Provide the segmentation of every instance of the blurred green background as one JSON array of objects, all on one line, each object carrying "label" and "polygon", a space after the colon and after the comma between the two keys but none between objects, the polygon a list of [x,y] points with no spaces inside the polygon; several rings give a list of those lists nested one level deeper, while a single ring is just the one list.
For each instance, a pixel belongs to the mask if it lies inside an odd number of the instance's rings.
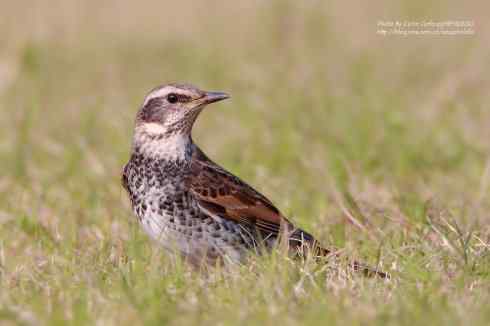
[{"label": "blurred green background", "polygon": [[[490,39],[487,2],[385,1],[358,3],[319,1],[127,1],[1,1],[0,10],[0,323],[23,324],[238,324],[432,324],[488,324],[490,320],[489,296],[490,124],[489,95]],[[315,234],[322,242],[344,248],[347,253],[383,267],[395,275],[389,284],[343,274],[341,268],[329,272],[314,264],[296,264],[283,257],[265,257],[257,263],[258,274],[246,267],[230,274],[200,275],[152,245],[137,225],[119,181],[120,168],[128,159],[134,116],[148,90],[166,82],[188,82],[205,89],[229,92],[233,99],[206,109],[196,124],[193,137],[209,156],[265,193],[295,223]],[[384,36],[377,34],[378,21],[461,20],[475,21],[474,36]]]}]

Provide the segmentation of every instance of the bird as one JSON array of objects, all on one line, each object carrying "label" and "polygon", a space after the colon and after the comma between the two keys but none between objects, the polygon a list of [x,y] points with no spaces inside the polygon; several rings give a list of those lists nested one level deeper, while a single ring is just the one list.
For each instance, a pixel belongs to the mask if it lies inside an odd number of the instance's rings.
[{"label": "bird", "polygon": [[[222,92],[204,91],[190,84],[169,83],[155,88],[148,93],[136,115],[129,161],[123,167],[121,181],[128,194],[133,211],[144,231],[163,248],[181,255],[194,266],[245,263],[252,253],[261,253],[283,245],[295,256],[311,253],[316,257],[326,257],[335,254],[333,250],[325,248],[309,233],[297,227],[266,197],[245,182],[210,159],[194,142],[192,136],[193,125],[204,108],[210,104],[230,98],[229,94]],[[350,266],[366,275],[387,278],[388,274],[355,261]]]}]

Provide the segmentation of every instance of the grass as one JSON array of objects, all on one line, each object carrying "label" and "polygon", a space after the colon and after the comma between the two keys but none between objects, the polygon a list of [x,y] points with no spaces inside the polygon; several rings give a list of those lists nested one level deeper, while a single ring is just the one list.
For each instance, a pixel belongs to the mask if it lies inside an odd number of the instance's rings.
[{"label": "grass", "polygon": [[[88,324],[111,325],[155,324],[250,325],[256,324],[309,325],[437,325],[460,324],[487,325],[490,320],[489,188],[490,178],[490,136],[488,31],[483,14],[489,8],[484,4],[448,4],[443,10],[434,3],[418,1],[362,5],[288,1],[224,3],[152,2],[143,5],[88,1],[81,3],[59,1],[49,8],[40,1],[4,3],[0,9],[5,15],[0,31],[0,324]],[[292,261],[279,253],[255,258],[253,265],[203,274],[190,270],[184,263],[152,244],[139,228],[119,182],[119,171],[128,157],[134,115],[146,92],[156,85],[171,81],[188,81],[206,89],[228,91],[233,100],[209,108],[198,120],[194,138],[210,156],[266,194],[292,221],[316,235],[324,243],[343,247],[345,254],[378,265],[394,275],[389,283],[349,274],[344,266]],[[375,33],[377,20],[462,19],[476,20],[476,36],[418,37],[383,37]]]}]

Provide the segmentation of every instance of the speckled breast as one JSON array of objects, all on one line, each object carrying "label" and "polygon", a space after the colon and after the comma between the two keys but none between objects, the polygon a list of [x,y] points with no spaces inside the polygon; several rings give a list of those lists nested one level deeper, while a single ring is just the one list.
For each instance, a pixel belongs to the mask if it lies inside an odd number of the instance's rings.
[{"label": "speckled breast", "polygon": [[199,263],[205,260],[214,262],[218,257],[235,262],[242,261],[248,251],[255,246],[255,240],[252,236],[252,230],[247,230],[233,221],[215,216],[210,216],[201,209],[190,193],[186,190],[184,182],[186,166],[185,162],[146,158],[141,155],[134,154],[124,169],[123,182],[129,194],[133,210],[145,232],[153,239],[167,249],[180,252],[187,257],[194,263]]}]

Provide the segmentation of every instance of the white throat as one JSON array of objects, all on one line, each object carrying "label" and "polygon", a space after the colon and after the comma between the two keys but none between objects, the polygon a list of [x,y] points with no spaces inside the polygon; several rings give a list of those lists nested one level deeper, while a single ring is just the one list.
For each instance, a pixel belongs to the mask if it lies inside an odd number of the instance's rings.
[{"label": "white throat", "polygon": [[170,135],[165,135],[166,131],[165,127],[156,123],[146,123],[136,127],[133,142],[133,148],[145,155],[161,159],[174,160],[186,160],[190,154],[192,143],[190,135],[181,133],[178,132]]}]

